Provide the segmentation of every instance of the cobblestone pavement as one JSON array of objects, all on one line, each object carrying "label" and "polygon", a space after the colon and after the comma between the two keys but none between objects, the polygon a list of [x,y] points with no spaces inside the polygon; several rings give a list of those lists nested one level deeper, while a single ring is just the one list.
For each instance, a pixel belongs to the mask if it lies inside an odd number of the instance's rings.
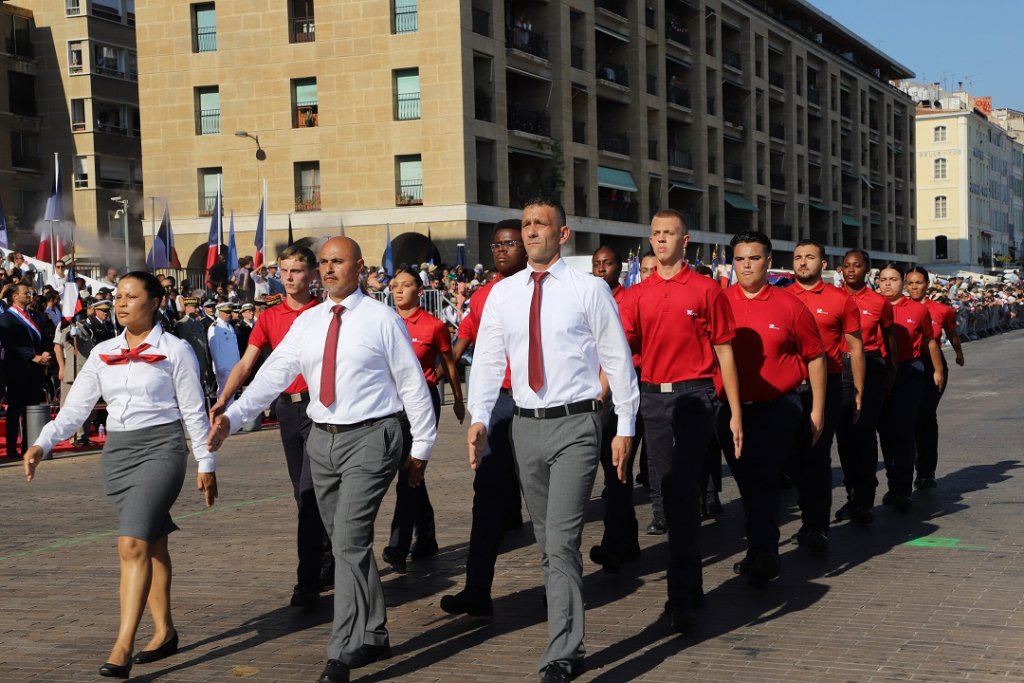
[{"label": "cobblestone pavement", "polygon": [[[911,514],[879,509],[873,527],[833,526],[831,551],[825,559],[806,555],[787,540],[797,529],[794,500],[788,499],[783,532],[783,577],[764,590],[752,589],[730,571],[743,548],[741,509],[731,477],[725,480],[725,513],[703,525],[707,605],[693,637],[675,637],[661,613],[664,598],[665,537],[642,536],[643,560],[620,576],[607,575],[585,559],[588,658],[581,681],[1024,681],[1024,498],[1021,469],[1024,427],[1020,414],[1024,331],[967,344],[967,369],[953,367],[951,386],[940,409],[942,432],[938,489],[917,494]],[[137,681],[315,681],[323,666],[331,615],[330,600],[308,614],[286,607],[294,578],[294,509],[276,430],[233,437],[219,459],[220,501],[205,511],[190,477],[173,513],[182,530],[172,536],[174,614],[183,644],[177,657],[134,669]],[[115,515],[100,492],[98,454],[44,462],[36,481],[27,486],[18,466],[0,468],[0,681],[91,681],[110,648],[117,625]],[[354,681],[464,682],[536,680],[536,662],[547,640],[538,555],[528,526],[511,534],[497,566],[494,621],[489,624],[447,616],[437,607],[441,595],[461,588],[470,518],[471,474],[465,463],[464,431],[448,413],[443,416],[440,439],[427,475],[442,548],[436,559],[412,564],[406,576],[383,572],[394,658],[355,672]],[[589,509],[583,552],[600,539],[600,482]],[[386,497],[376,533],[378,558],[385,539],[395,498]],[[642,528],[651,518],[645,495],[637,493]],[[148,641],[151,626],[144,621],[137,646]]]}]

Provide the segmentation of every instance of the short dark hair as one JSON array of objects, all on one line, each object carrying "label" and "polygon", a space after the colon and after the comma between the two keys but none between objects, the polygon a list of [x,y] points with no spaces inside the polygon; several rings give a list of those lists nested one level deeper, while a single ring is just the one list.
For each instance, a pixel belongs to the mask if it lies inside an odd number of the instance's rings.
[{"label": "short dark hair", "polygon": [[736,235],[730,240],[730,245],[734,250],[737,245],[747,243],[754,243],[761,244],[765,249],[765,255],[770,256],[772,252],[772,243],[769,237],[761,231],[747,231]]},{"label": "short dark hair", "polygon": [[811,239],[802,239],[795,244],[794,251],[795,252],[797,248],[804,246],[813,246],[817,248],[819,252],[819,256],[822,260],[826,260],[826,254],[824,246],[820,243]]},{"label": "short dark hair", "polygon": [[418,270],[406,264],[401,264],[395,271],[391,277],[391,281],[394,281],[397,276],[401,274],[406,274],[411,276],[418,287],[422,289],[423,285]]},{"label": "short dark hair", "polygon": [[674,209],[668,208],[657,211],[652,218],[674,218],[678,220],[683,230],[684,234],[688,234],[688,226],[686,218],[682,213]]},{"label": "short dark hair", "polygon": [[534,197],[524,202],[523,209],[533,206],[540,206],[549,207],[555,210],[558,223],[558,227],[566,225],[566,214],[564,208],[556,199],[548,197]]},{"label": "short dark hair", "polygon": [[278,262],[286,259],[297,260],[304,263],[311,268],[315,269],[318,265],[318,261],[316,256],[310,248],[301,245],[293,244],[285,249],[278,258]]},{"label": "short dark hair", "polygon": [[879,274],[883,271],[889,269],[895,270],[900,275],[901,279],[904,277],[904,269],[901,265],[891,261],[888,261],[882,265],[879,269]]},{"label": "short dark hair", "polygon": [[607,245],[601,245],[593,253],[594,256],[600,251],[605,250],[611,252],[611,253],[616,261],[621,263],[621,258],[619,254],[615,248],[611,246]]},{"label": "short dark hair", "polygon": [[846,258],[852,254],[860,256],[864,261],[866,266],[869,268],[871,267],[871,257],[867,251],[859,248],[853,248],[855,249],[850,249],[844,254],[843,258],[844,262]]},{"label": "short dark hair", "polygon": [[521,233],[522,225],[520,219],[504,219],[495,224],[493,232],[495,234],[502,230],[514,230]]},{"label": "short dark hair", "polygon": [[928,271],[924,267],[917,265],[908,268],[904,276],[905,277],[912,273],[920,274],[924,276],[926,282],[930,282],[930,276]]}]

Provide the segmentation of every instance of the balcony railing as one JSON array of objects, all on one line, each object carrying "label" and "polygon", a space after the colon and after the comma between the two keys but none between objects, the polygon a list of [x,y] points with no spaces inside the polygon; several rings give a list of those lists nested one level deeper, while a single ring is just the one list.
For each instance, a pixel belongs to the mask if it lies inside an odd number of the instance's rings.
[{"label": "balcony railing", "polygon": [[549,47],[547,39],[543,35],[521,26],[506,26],[506,45],[511,48],[527,53],[546,60],[549,58]]},{"label": "balcony railing", "polygon": [[542,112],[517,107],[508,112],[507,126],[509,130],[514,130],[546,137],[550,137],[551,133],[550,117]]},{"label": "balcony railing", "polygon": [[106,19],[111,21],[120,22],[121,18],[120,10],[113,7],[109,7],[96,3],[92,3],[91,12],[93,16],[100,18]]},{"label": "balcony railing", "polygon": [[212,216],[214,212],[217,200],[217,193],[210,194],[199,194],[199,205],[198,216]]},{"label": "balcony railing", "polygon": [[597,8],[603,9],[619,16],[624,19],[627,18],[627,13],[626,2],[623,0],[596,0],[595,4]]},{"label": "balcony railing", "polygon": [[423,205],[423,187],[422,180],[401,180],[398,185],[396,196],[396,205],[399,206]]},{"label": "balcony railing", "polygon": [[666,14],[666,30],[665,28],[666,39],[688,47],[691,45],[691,41],[689,31],[685,21],[681,18],[672,14]]},{"label": "balcony railing", "polygon": [[599,197],[599,216],[601,219],[627,222],[638,222],[638,211],[639,207],[638,203],[631,198],[621,198]]},{"label": "balcony railing", "polygon": [[625,87],[629,87],[628,71],[624,65],[604,62],[598,62],[596,73],[598,79],[602,79]]},{"label": "balcony railing", "polygon": [[605,131],[598,131],[598,149],[604,151],[628,156],[630,153],[630,143],[627,135]]},{"label": "balcony railing", "polygon": [[693,169],[692,157],[692,153],[688,150],[673,148],[668,148],[668,159],[671,166],[688,169]]},{"label": "balcony railing", "polygon": [[474,33],[487,37],[491,37],[491,14],[484,10],[474,7],[472,10],[472,29]]},{"label": "balcony railing", "polygon": [[217,45],[216,27],[197,27],[194,38],[195,42],[195,51],[199,53],[217,51]]},{"label": "balcony railing", "polygon": [[784,73],[776,70],[769,69],[768,81],[770,85],[783,89],[785,86],[785,78]]},{"label": "balcony railing", "polygon": [[722,53],[722,62],[724,66],[728,66],[737,70],[742,70],[742,62],[740,53],[734,50],[727,48],[723,48]]},{"label": "balcony railing", "polygon": [[666,96],[668,103],[690,109],[691,107],[691,95],[689,90],[684,87],[670,84],[667,89]]},{"label": "balcony railing", "polygon": [[318,102],[303,102],[296,104],[295,111],[295,127],[298,128],[318,127]]},{"label": "balcony railing", "polygon": [[295,211],[319,211],[321,208],[320,185],[306,185],[296,188],[296,192]]},{"label": "balcony railing", "polygon": [[418,30],[418,11],[416,6],[395,7],[394,14],[394,34],[401,34],[415,32]]},{"label": "balcony railing", "polygon": [[420,118],[420,92],[413,93],[400,93],[395,95],[395,116],[396,120],[414,120]]},{"label": "balcony railing", "polygon": [[574,120],[572,124],[573,138],[573,142],[584,144],[586,143],[586,123],[583,121],[578,121]]},{"label": "balcony railing", "polygon": [[315,42],[315,26],[314,17],[310,16],[308,17],[294,18],[291,24],[290,43],[296,43]]},{"label": "balcony railing", "polygon": [[570,47],[571,61],[571,67],[579,69],[584,69],[584,47],[572,46]]},{"label": "balcony railing", "polygon": [[220,111],[219,110],[200,110],[198,119],[197,134],[202,135],[220,134]]}]

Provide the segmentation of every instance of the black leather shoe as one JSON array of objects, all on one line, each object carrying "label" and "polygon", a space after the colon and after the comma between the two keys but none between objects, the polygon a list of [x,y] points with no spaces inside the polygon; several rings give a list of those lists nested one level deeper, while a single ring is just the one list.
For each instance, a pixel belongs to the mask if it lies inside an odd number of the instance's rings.
[{"label": "black leather shoe", "polygon": [[144,650],[137,653],[132,660],[134,664],[147,664],[161,660],[176,654],[178,650],[179,639],[176,631],[173,636],[163,644],[157,648],[152,650]]},{"label": "black leather shoe", "polygon": [[603,571],[612,574],[620,574],[622,562],[618,555],[612,551],[607,549],[600,545],[590,548],[589,556],[592,562],[602,566]]},{"label": "black leather shoe", "polygon": [[571,672],[558,663],[552,662],[547,665],[541,672],[540,683],[569,683],[571,680]]},{"label": "black leather shoe", "polygon": [[493,617],[493,605],[490,597],[478,598],[470,595],[463,591],[454,595],[446,595],[441,598],[440,603],[441,609],[448,614],[459,615],[463,614],[474,617]]},{"label": "black leather shoe", "polygon": [[749,575],[750,569],[753,562],[753,557],[748,555],[742,560],[733,564],[733,572],[738,575]]},{"label": "black leather shoe", "polygon": [[802,528],[793,538],[798,545],[809,550],[812,554],[819,555],[823,555],[827,553],[829,545],[829,541],[826,534],[816,529],[810,528]]},{"label": "black leather shoe", "polygon": [[308,591],[297,586],[294,590],[290,600],[290,606],[305,609],[312,609],[319,603],[319,596],[318,592]]},{"label": "black leather shoe", "polygon": [[132,663],[130,662],[125,665],[116,665],[107,661],[99,669],[99,675],[103,677],[123,679],[129,679]]},{"label": "black leather shoe", "polygon": [[390,646],[387,644],[381,645],[363,644],[348,666],[349,670],[363,667],[378,661],[390,659],[392,655]]},{"label": "black leather shoe", "polygon": [[874,515],[870,508],[865,505],[852,506],[849,512],[849,519],[854,522],[860,524],[871,524],[874,520]]},{"label": "black leather shoe", "polygon": [[837,509],[834,516],[837,521],[843,521],[850,518],[853,507],[852,503],[848,502]]},{"label": "black leather shoe", "polygon": [[419,541],[412,547],[410,555],[413,560],[421,560],[426,559],[435,555],[439,552],[439,547],[435,539],[431,539],[425,542]]},{"label": "black leather shoe", "polygon": [[773,553],[765,552],[756,556],[751,563],[747,573],[750,585],[760,588],[767,586],[768,583],[779,576],[780,564],[778,556]]},{"label": "black leather shoe", "polygon": [[900,495],[896,495],[893,500],[892,505],[897,511],[903,512],[907,512],[911,510],[913,505],[910,495]]},{"label": "black leather shoe", "polygon": [[654,517],[651,523],[646,530],[646,535],[663,535],[667,533],[668,529],[667,522],[664,516],[659,516]]},{"label": "black leather shoe", "polygon": [[329,659],[323,672],[317,683],[349,683],[350,679],[349,673],[350,667],[346,665],[339,660]]},{"label": "black leather shoe", "polygon": [[915,482],[915,487],[919,490],[937,488],[937,483],[933,475],[922,475]]},{"label": "black leather shoe", "polygon": [[671,627],[677,632],[683,634],[688,634],[692,632],[696,626],[697,622],[697,618],[695,612],[691,609],[674,609],[671,615]]},{"label": "black leather shoe", "polygon": [[407,569],[406,558],[396,549],[387,545],[382,552],[382,558],[391,566],[393,570],[399,573],[406,573]]}]

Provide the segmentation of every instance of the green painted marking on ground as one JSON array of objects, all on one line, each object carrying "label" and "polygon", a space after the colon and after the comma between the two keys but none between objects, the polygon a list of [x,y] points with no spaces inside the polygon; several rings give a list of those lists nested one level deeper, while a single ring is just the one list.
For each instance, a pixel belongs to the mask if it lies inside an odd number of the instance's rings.
[{"label": "green painted marking on ground", "polygon": [[905,543],[904,545],[915,547],[932,548],[944,548],[958,550],[989,551],[990,547],[982,546],[963,544],[961,540],[956,538],[935,536],[927,536],[914,539]]},{"label": "green painted marking on ground", "polygon": [[[0,555],[0,562],[30,555],[54,551],[117,535],[117,529],[89,534],[74,538],[64,539],[42,546],[5,555]],[[185,519],[213,513],[232,511],[286,498],[291,498],[292,494],[282,494],[265,498],[240,501],[228,504],[219,504],[211,507],[188,513],[176,515],[176,519]]]}]

